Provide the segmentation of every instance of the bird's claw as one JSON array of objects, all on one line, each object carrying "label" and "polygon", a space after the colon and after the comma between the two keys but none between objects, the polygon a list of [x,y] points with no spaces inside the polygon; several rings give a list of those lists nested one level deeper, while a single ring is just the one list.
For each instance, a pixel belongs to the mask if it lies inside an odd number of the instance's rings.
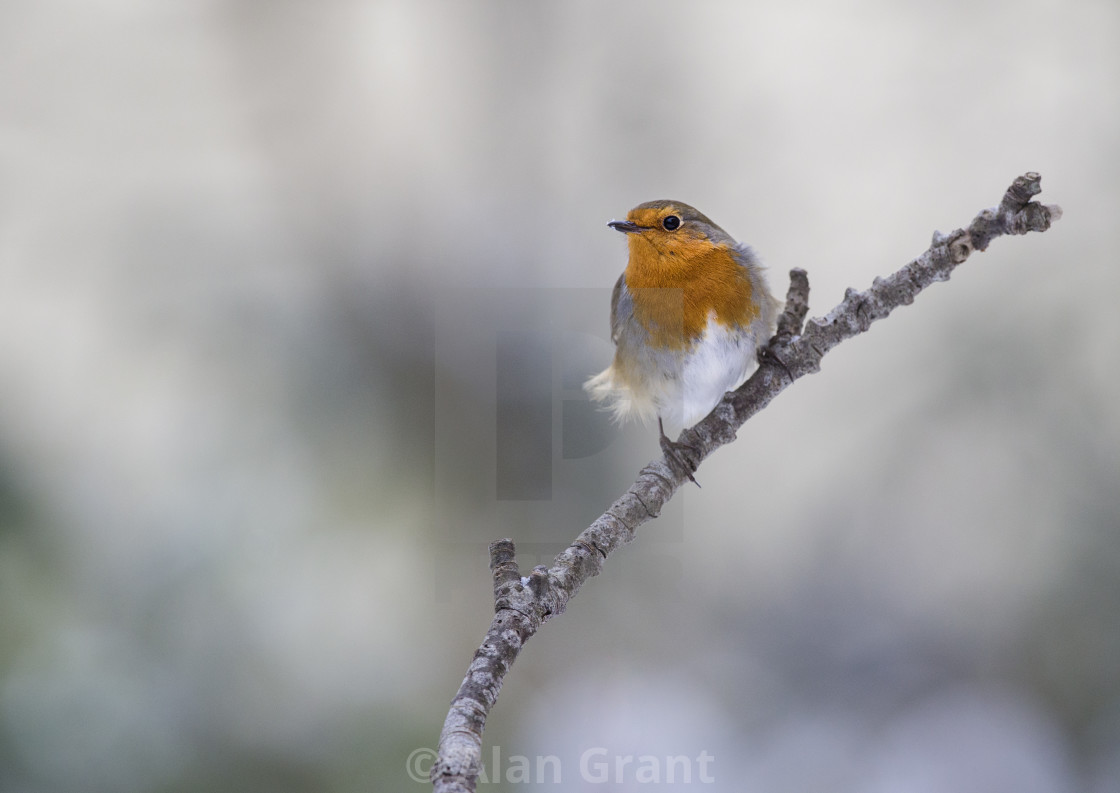
[{"label": "bird's claw", "polygon": [[778,337],[776,336],[766,344],[759,347],[757,351],[757,357],[760,364],[772,363],[780,367],[787,375],[791,383],[795,380],[792,372],[778,353],[777,348],[783,345],[778,342]]},{"label": "bird's claw", "polygon": [[700,486],[693,474],[698,468],[700,456],[697,450],[689,444],[676,442],[669,439],[664,432],[662,420],[659,416],[659,441],[660,447],[666,459],[675,471],[684,475],[699,488]]}]

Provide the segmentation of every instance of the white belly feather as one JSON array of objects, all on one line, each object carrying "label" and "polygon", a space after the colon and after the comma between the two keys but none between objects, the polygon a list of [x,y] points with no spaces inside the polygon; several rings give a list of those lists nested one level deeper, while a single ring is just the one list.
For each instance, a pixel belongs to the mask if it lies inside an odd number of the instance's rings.
[{"label": "white belly feather", "polygon": [[618,421],[635,416],[648,424],[660,417],[668,424],[677,427],[690,426],[708,414],[727,391],[737,388],[755,367],[757,343],[764,343],[770,330],[771,318],[757,319],[746,329],[732,330],[716,321],[713,312],[702,335],[684,356],[659,355],[656,367],[650,360],[639,374],[640,382],[628,382],[613,365],[589,381],[586,387],[593,399],[606,402]]}]

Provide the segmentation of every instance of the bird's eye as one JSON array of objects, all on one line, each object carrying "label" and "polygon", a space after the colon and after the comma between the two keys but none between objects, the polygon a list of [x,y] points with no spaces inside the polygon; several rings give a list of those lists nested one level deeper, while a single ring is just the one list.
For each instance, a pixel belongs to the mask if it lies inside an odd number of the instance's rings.
[{"label": "bird's eye", "polygon": [[667,215],[662,221],[663,228],[668,231],[674,231],[680,227],[681,222],[679,217],[675,215]]}]

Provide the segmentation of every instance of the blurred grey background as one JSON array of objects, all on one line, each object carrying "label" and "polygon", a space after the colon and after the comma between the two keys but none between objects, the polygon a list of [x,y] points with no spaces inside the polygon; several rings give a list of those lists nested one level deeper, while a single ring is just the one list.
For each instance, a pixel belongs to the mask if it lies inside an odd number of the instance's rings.
[{"label": "blurred grey background", "polygon": [[[527,567],[550,558],[618,495],[657,448],[651,428],[611,428],[582,401],[579,380],[608,363],[608,291],[625,263],[625,242],[604,224],[641,201],[668,196],[692,203],[760,253],[780,294],[791,266],[810,270],[813,316],[922,252],[933,231],[961,227],[1028,169],[1043,173],[1043,201],[1062,204],[1066,217],[1046,234],[1000,239],[906,309],[830,354],[820,374],[796,383],[700,470],[701,490],[689,488],[526,646],[486,728],[487,790],[523,790],[519,758],[558,757],[564,789],[669,789],[667,756],[692,761],[692,786],[727,791],[1120,791],[1120,277],[1117,266],[1120,167],[1120,8],[1114,0],[795,3],[248,2],[6,0],[0,7],[0,789],[14,791],[417,791],[449,703],[492,615],[486,542],[512,536]],[[580,773],[587,751],[611,765],[608,785]],[[660,786],[636,777],[640,756],[661,762]]]}]

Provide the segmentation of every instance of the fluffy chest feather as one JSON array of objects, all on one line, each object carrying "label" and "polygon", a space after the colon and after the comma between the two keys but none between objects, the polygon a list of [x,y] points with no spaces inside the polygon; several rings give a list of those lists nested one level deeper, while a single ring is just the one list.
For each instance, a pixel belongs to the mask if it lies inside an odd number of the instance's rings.
[{"label": "fluffy chest feather", "polygon": [[736,257],[741,254],[725,245],[706,245],[693,252],[679,250],[667,255],[639,236],[630,239],[630,259],[624,276],[631,295],[634,319],[649,334],[649,343],[657,348],[683,350],[687,348],[703,334],[712,320],[726,328],[745,327],[759,315],[748,270]]},{"label": "fluffy chest feather", "polygon": [[657,349],[642,342],[643,331],[633,323],[618,337],[618,351],[613,366],[604,373],[602,384],[614,390],[618,417],[634,414],[647,422],[661,415],[670,425],[688,426],[706,415],[725,392],[739,386],[754,365],[757,345],[764,342],[767,330],[763,321],[757,321],[745,327],[729,327],[718,320],[713,312],[697,337],[682,349]]}]

